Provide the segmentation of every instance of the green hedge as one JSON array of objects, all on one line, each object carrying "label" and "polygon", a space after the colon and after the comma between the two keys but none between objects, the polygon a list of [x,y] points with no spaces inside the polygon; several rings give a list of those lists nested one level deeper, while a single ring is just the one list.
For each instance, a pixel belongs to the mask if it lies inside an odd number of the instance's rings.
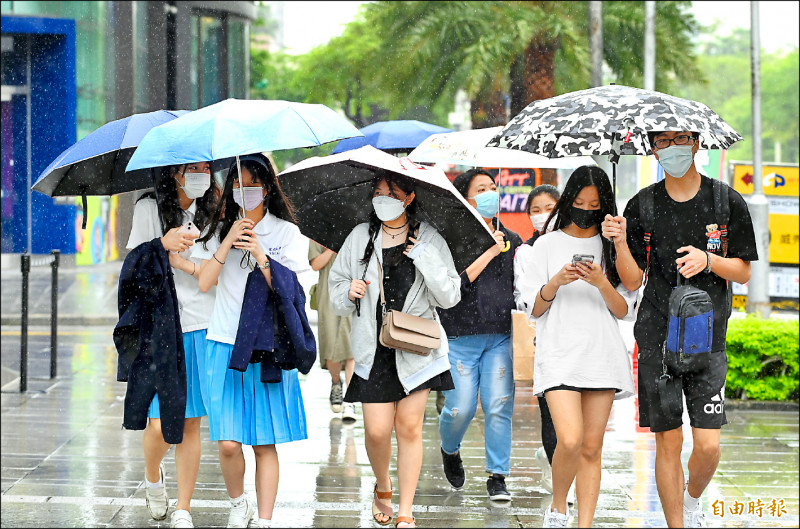
[{"label": "green hedge", "polygon": [[788,319],[761,319],[755,313],[742,318],[734,318],[729,321],[727,333],[727,343],[728,369],[726,383],[726,397],[739,399],[785,401],[797,401],[800,396],[798,378],[798,366],[800,351],[798,344],[799,332],[799,321]]}]

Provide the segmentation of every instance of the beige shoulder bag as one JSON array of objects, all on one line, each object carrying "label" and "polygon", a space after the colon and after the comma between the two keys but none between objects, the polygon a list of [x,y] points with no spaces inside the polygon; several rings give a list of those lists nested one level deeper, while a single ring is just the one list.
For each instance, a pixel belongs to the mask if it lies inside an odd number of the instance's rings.
[{"label": "beige shoulder bag", "polygon": [[379,337],[380,343],[386,347],[398,349],[423,356],[429,355],[431,351],[440,347],[441,343],[441,329],[437,321],[394,310],[387,311],[384,293],[382,267],[378,260],[379,281],[383,320]]}]

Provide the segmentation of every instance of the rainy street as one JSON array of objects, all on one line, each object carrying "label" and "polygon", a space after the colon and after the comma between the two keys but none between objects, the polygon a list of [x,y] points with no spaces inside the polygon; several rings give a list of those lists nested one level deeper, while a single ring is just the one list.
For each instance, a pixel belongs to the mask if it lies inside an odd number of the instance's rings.
[{"label": "rainy street", "polygon": [[[125,384],[116,381],[117,356],[111,336],[116,319],[115,285],[119,262],[63,271],[59,291],[58,377],[48,379],[50,328],[43,324],[49,310],[49,280],[42,270],[31,275],[31,318],[28,392],[20,395],[18,378],[20,342],[19,307],[20,273],[3,269],[2,527],[165,527],[169,523],[152,521],[144,505],[142,432],[121,430]],[[273,523],[282,527],[375,527],[369,508],[374,481],[366,454],[362,420],[348,426],[329,409],[330,376],[317,365],[301,381],[308,423],[308,440],[278,446],[281,478]],[[423,432],[425,450],[414,513],[421,527],[539,527],[551,496],[539,486],[540,470],[532,454],[541,444],[539,414],[530,386],[517,385],[515,406],[511,474],[507,480],[512,502],[492,504],[487,498],[484,473],[483,418],[480,409],[461,447],[468,480],[462,491],[452,491],[442,472],[434,394],[429,398]],[[798,523],[798,409],[728,408],[729,425],[722,429],[722,458],[717,473],[701,499],[711,526],[742,527],[796,527]],[[666,527],[653,478],[654,435],[637,429],[634,397],[615,402],[605,438],[600,496],[595,521],[597,527]],[[203,451],[199,476],[191,509],[197,526],[225,527],[229,505],[214,443],[209,440],[207,421],[202,419]],[[165,457],[167,489],[173,504],[176,493],[174,448]],[[252,452],[247,449],[246,493],[255,498]],[[691,440],[688,426],[684,426],[684,466],[688,458]],[[724,516],[713,516],[713,502],[724,502]],[[315,280],[310,272],[300,280],[307,287]],[[308,310],[313,326],[317,314]],[[743,514],[732,514],[740,504]],[[390,474],[397,479],[394,462]]]}]

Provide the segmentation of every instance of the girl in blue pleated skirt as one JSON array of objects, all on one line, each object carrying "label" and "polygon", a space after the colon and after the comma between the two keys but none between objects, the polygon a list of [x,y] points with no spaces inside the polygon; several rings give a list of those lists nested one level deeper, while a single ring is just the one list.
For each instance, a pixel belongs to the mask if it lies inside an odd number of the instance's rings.
[{"label": "girl in blue pleated skirt", "polygon": [[[202,230],[206,228],[216,207],[218,188],[212,184],[209,162],[166,167],[161,170],[154,193],[146,193],[136,203],[127,248],[131,249],[159,237],[169,256],[178,302],[186,368],[187,396],[183,440],[175,448],[178,500],[170,522],[171,527],[192,527],[190,504],[199,470],[201,452],[200,433],[201,418],[206,414],[201,373],[205,371],[206,333],[210,320],[216,289],[200,290],[198,282],[201,260],[189,256],[189,249]],[[165,442],[162,434],[159,395],[155,394],[148,411],[148,422],[143,435],[143,445],[145,460],[145,492],[146,504],[152,519],[165,520],[168,510],[168,499],[162,461],[171,445]]]},{"label": "girl in blue pleated skirt", "polygon": [[[281,190],[270,162],[262,155],[240,156],[241,178],[235,163],[225,183],[213,227],[193,248],[193,256],[203,260],[199,281],[201,289],[209,289],[216,283],[217,294],[207,336],[206,369],[203,376],[206,388],[210,438],[219,442],[220,464],[231,503],[227,527],[246,527],[252,519],[257,526],[270,526],[279,482],[277,444],[306,439],[307,433],[304,407],[296,370],[282,371],[281,383],[261,383],[261,363],[250,363],[244,373],[228,368],[236,337],[248,274],[258,267],[271,288],[270,260],[275,260],[296,273],[308,269],[306,256],[307,240],[302,237],[296,225],[283,219],[292,217],[291,208]],[[245,460],[242,449],[243,444],[252,446],[255,454],[257,504],[248,499],[244,491]]]}]

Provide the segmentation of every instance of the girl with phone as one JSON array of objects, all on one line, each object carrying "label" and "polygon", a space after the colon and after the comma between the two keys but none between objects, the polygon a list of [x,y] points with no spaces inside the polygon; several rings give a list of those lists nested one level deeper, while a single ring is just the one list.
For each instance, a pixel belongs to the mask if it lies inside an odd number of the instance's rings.
[{"label": "girl with phone", "polygon": [[[545,514],[543,527],[566,527],[570,517],[566,496],[571,483],[576,478],[578,526],[591,527],[599,493],[603,437],[613,401],[633,395],[634,390],[629,356],[619,329],[618,320],[633,317],[636,295],[623,287],[616,272],[612,243],[601,237],[599,227],[606,214],[614,214],[614,197],[607,174],[598,166],[582,166],[572,173],[559,200],[551,213],[551,219],[555,218],[554,231],[539,237],[532,250],[522,256],[525,273],[516,282],[521,302],[537,321],[537,347],[534,364],[534,394],[545,397],[553,420],[558,440],[552,462],[553,499]],[[572,264],[575,253],[593,256],[593,262],[582,260]]]},{"label": "girl with phone", "polygon": [[[177,474],[177,504],[170,520],[170,527],[193,527],[190,504],[199,470],[201,453],[200,430],[201,419],[206,413],[200,380],[204,365],[206,336],[215,294],[213,289],[206,292],[200,290],[198,282],[201,261],[189,256],[189,249],[202,230],[207,227],[216,204],[216,187],[212,182],[210,164],[205,162],[161,168],[155,191],[144,194],[136,203],[127,248],[131,249],[159,237],[168,255],[173,274],[178,301],[186,367],[187,397],[183,441],[176,446],[175,455]],[[143,444],[145,464],[145,491],[146,505],[153,520],[163,520],[167,517],[169,499],[166,488],[163,459],[171,445],[165,442],[162,434],[159,397],[156,393],[148,411],[148,422],[143,435]]]},{"label": "girl with phone", "polygon": [[[272,288],[271,262],[279,263],[295,273],[308,270],[307,243],[295,224],[277,216],[293,219],[292,207],[282,191],[271,163],[264,155],[240,156],[241,175],[234,164],[226,180],[212,226],[193,248],[193,256],[202,260],[199,283],[201,290],[206,291],[217,285],[217,294],[207,336],[206,363],[207,400],[210,439],[218,442],[220,465],[231,504],[227,527],[246,527],[252,522],[253,526],[270,527],[279,484],[279,464],[276,444],[307,439],[305,411],[296,369],[281,371],[281,382],[265,383],[261,381],[262,363],[250,363],[244,372],[228,368],[241,319],[248,308],[243,306],[247,282],[251,272],[263,274],[267,285]],[[244,492],[245,460],[242,445],[252,446],[255,457],[256,504]]]}]

